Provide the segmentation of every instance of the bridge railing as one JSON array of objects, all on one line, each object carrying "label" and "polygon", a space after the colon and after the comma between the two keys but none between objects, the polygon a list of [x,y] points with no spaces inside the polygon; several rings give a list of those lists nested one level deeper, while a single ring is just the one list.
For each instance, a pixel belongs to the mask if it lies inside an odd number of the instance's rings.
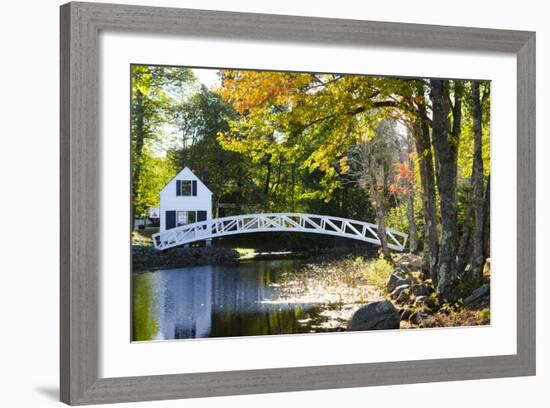
[{"label": "bridge railing", "polygon": [[[163,231],[152,236],[155,248],[161,250],[197,241],[219,237],[245,233],[262,232],[298,232],[315,233],[349,238],[381,245],[377,232],[377,225],[367,222],[337,217],[303,213],[261,213],[259,214],[249,214],[218,218],[186,225]],[[390,228],[386,228],[386,235],[388,247],[401,252],[405,248],[408,235],[404,233]]]}]

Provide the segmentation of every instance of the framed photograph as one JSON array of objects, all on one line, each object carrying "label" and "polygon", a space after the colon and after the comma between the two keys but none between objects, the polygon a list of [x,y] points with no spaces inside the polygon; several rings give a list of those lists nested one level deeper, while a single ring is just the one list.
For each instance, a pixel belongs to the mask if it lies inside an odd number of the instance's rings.
[{"label": "framed photograph", "polygon": [[353,387],[529,375],[535,375],[535,33],[528,32],[88,3],[69,3],[61,7],[61,401],[71,405]]}]

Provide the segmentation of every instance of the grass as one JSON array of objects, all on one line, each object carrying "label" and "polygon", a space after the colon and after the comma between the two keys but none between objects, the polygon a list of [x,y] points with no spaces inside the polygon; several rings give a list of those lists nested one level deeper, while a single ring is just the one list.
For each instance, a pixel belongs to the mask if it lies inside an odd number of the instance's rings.
[{"label": "grass", "polygon": [[137,229],[132,232],[132,245],[141,245],[148,246],[152,245],[152,240],[150,236],[160,231],[158,228],[149,228],[147,229]]},{"label": "grass", "polygon": [[385,288],[389,278],[393,271],[393,268],[391,264],[383,258],[366,260],[362,257],[358,257],[353,260],[354,268],[359,269],[366,280],[372,285],[381,290]]},{"label": "grass", "polygon": [[486,308],[479,311],[479,318],[482,319],[490,319],[490,309],[488,308]]},{"label": "grass", "polygon": [[239,253],[239,259],[250,259],[254,258],[256,252],[254,248],[232,248]]}]

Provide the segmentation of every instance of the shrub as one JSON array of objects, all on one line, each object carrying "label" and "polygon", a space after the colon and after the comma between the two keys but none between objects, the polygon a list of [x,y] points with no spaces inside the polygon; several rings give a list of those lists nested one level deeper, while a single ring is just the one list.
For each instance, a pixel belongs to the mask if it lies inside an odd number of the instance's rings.
[{"label": "shrub", "polygon": [[354,268],[364,268],[368,265],[367,264],[365,261],[364,257],[360,256],[357,257],[353,259],[353,264]]},{"label": "shrub", "polygon": [[484,309],[482,309],[479,313],[479,317],[483,319],[489,319],[490,317],[490,309],[486,308]]},{"label": "shrub", "polygon": [[460,296],[465,297],[469,295],[483,283],[481,277],[474,277],[472,278],[466,278],[460,281],[458,288]]},{"label": "shrub", "polygon": [[365,278],[372,284],[381,289],[385,288],[385,286],[390,276],[393,271],[393,267],[389,262],[384,259],[377,259],[372,261],[367,267],[365,271]]}]

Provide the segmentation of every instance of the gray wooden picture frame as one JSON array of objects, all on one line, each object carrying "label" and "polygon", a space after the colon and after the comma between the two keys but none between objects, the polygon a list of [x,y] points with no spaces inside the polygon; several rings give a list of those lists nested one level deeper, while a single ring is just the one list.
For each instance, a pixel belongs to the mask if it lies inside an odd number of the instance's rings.
[{"label": "gray wooden picture frame", "polygon": [[[61,400],[68,404],[87,404],[307,390],[534,375],[535,371],[535,33],[531,32],[302,17],[88,3],[69,3],[61,7],[61,104],[60,108],[61,190],[60,195],[61,237],[60,376]],[[100,196],[99,171],[100,156],[98,115],[99,109],[99,58],[98,35],[101,30],[258,40],[361,46],[369,45],[512,53],[517,57],[517,355],[340,365],[116,378],[100,378],[98,363],[100,237],[98,201]]]}]

